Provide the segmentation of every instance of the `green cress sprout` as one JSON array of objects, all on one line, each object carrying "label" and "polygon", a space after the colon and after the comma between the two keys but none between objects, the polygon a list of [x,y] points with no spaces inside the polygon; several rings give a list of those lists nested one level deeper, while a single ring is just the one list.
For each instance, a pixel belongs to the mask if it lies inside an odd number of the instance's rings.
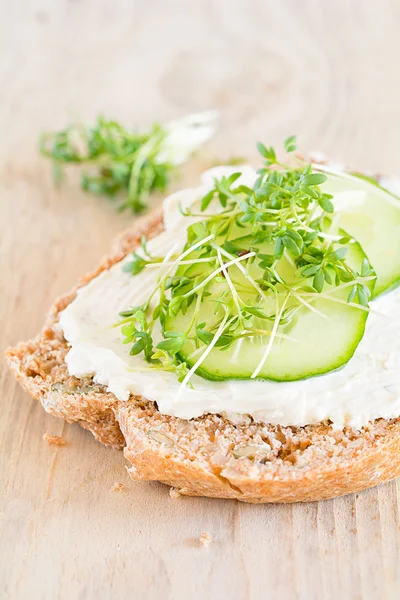
[{"label": "green cress sprout", "polygon": [[[264,163],[253,186],[239,185],[240,172],[216,179],[212,188],[195,206],[181,211],[183,215],[199,219],[187,228],[186,243],[182,252],[168,257],[151,257],[143,239],[141,251],[133,252],[131,262],[125,264],[124,270],[134,275],[163,263],[158,280],[151,295],[144,304],[121,313],[124,343],[131,344],[131,355],[141,354],[151,368],[175,371],[184,386],[212,348],[226,349],[242,338],[265,336],[268,352],[275,338],[286,337],[278,327],[289,323],[298,309],[304,307],[319,314],[313,303],[321,295],[335,302],[346,302],[331,293],[343,288],[348,288],[347,302],[360,310],[367,310],[371,292],[366,284],[376,276],[365,258],[358,273],[352,270],[346,261],[348,238],[334,230],[334,209],[331,195],[324,193],[321,187],[327,177],[293,156],[293,166],[280,161],[274,149],[259,143],[258,149]],[[187,314],[189,307],[193,307],[191,321],[185,331],[169,331],[164,328],[167,317]],[[220,316],[211,324],[200,321],[200,311],[203,301],[215,302],[215,313]],[[193,357],[203,353],[190,370],[178,355],[188,340],[193,344]],[[296,277],[295,282],[286,280],[280,268],[283,260],[292,266]],[[155,322],[160,322],[164,339],[156,345],[152,339]],[[292,155],[296,149],[296,139],[293,135],[284,142],[285,153]],[[210,294],[210,287],[216,282],[222,283],[222,292],[216,297]],[[257,376],[267,357],[267,352],[251,377]],[[234,264],[242,280],[235,279],[230,270]],[[273,311],[266,311],[264,300],[272,301]],[[265,322],[266,326],[260,329],[259,322]]]},{"label": "green cress sprout", "polygon": [[128,129],[113,120],[108,120],[101,116],[93,126],[87,127],[82,124],[75,124],[55,133],[46,133],[41,136],[40,149],[42,155],[50,158],[53,162],[55,181],[60,183],[62,175],[62,167],[68,164],[82,166],[81,181],[81,188],[85,191],[117,201],[119,210],[129,209],[134,213],[139,213],[147,207],[149,196],[152,192],[165,190],[178,164],[185,162],[194,151],[213,134],[216,114],[212,111],[190,116],[163,126],[156,124],[144,133]]}]

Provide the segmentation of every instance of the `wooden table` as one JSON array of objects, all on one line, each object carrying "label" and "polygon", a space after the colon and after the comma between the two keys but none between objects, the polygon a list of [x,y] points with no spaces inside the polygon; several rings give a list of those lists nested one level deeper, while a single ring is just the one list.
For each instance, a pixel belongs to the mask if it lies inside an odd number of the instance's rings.
[{"label": "wooden table", "polygon": [[[399,173],[400,101],[400,5],[398,0],[190,0],[157,1],[107,0],[1,0],[0,37],[0,259],[0,349],[37,333],[52,298],[64,291],[109,248],[113,237],[132,217],[116,213],[110,204],[80,193],[74,174],[60,191],[53,187],[48,164],[38,156],[36,145],[39,131],[63,126],[72,115],[89,122],[101,111],[128,124],[165,120],[212,107],[221,110],[220,131],[199,160],[186,169],[184,180],[195,185],[201,166],[214,158],[238,155],[254,158],[254,142],[258,139],[277,145],[287,134],[296,133],[304,150],[319,149],[360,168]],[[163,485],[130,482],[121,453],[101,446],[77,426],[69,426],[45,414],[39,404],[28,399],[3,366],[1,377],[0,478],[0,597],[6,599],[190,599],[195,598],[236,599],[392,599],[400,597],[399,487],[396,482],[356,495],[316,504],[259,506],[207,499],[171,498]],[[45,432],[64,436],[67,446],[52,447],[41,439]],[[203,530],[214,540],[207,548],[198,542]],[[124,491],[109,491],[117,481],[124,484]]]}]

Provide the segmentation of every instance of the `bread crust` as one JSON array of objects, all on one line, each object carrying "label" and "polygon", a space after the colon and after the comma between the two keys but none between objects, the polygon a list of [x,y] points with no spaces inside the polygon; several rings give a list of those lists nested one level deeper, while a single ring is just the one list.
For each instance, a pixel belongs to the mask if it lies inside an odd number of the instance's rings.
[{"label": "bread crust", "polygon": [[[264,458],[260,455],[250,458],[235,456],[233,440],[226,449],[224,442],[220,445],[213,440],[215,424],[221,417],[209,417],[208,440],[201,436],[202,443],[208,450],[203,452],[200,460],[187,451],[187,443],[182,446],[179,434],[171,436],[174,444],[167,444],[150,437],[148,427],[140,422],[143,409],[120,403],[118,413],[118,420],[126,440],[125,455],[131,464],[129,472],[134,480],[158,480],[176,488],[181,495],[233,498],[250,503],[282,502],[286,503],[322,500],[360,491],[397,477],[400,473],[398,454],[400,449],[400,421],[378,421],[369,428],[359,432],[347,432],[336,437],[334,443],[329,439],[333,432],[329,424],[304,427],[298,444],[295,439],[298,432],[290,428],[267,427],[264,436],[273,440],[277,434],[285,439],[281,447],[283,458],[279,458],[280,452],[272,452]],[[252,435],[241,431],[237,440],[241,447],[241,437],[251,443]],[[311,445],[303,451],[301,441],[305,434]],[[292,449],[285,456],[286,446],[292,444]],[[325,440],[327,445],[323,448],[320,443]],[[171,429],[171,418],[169,418],[169,433]]]},{"label": "bread crust", "polygon": [[68,347],[58,323],[59,314],[75,297],[77,289],[120,260],[138,245],[143,234],[150,238],[162,230],[162,212],[157,211],[125,231],[117,240],[112,253],[104,258],[97,269],[83,277],[74,290],[58,299],[51,309],[44,329],[33,341],[23,342],[5,352],[11,370],[29,395],[41,402],[46,411],[69,422],[76,422],[93,433],[96,439],[109,446],[122,448],[130,464],[129,473],[134,480],[157,480],[174,487],[183,495],[235,498],[247,502],[292,502],[320,500],[363,490],[400,476],[400,418],[389,421],[380,419],[359,431],[348,429],[336,432],[328,422],[300,428],[256,424],[249,418],[237,426],[221,415],[207,415],[188,421],[160,414],[155,404],[143,398],[132,396],[125,402],[120,402],[102,386],[94,383],[91,378],[79,379],[69,376],[64,360]]}]

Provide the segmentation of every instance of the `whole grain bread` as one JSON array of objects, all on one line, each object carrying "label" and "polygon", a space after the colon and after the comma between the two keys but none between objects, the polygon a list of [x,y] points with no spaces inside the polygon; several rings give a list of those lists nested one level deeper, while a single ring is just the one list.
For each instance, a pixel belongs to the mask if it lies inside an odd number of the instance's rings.
[{"label": "whole grain bread", "polygon": [[248,502],[293,502],[325,499],[362,490],[400,476],[400,419],[388,421],[379,419],[359,431],[348,429],[337,431],[328,422],[302,427],[284,427],[256,423],[249,417],[238,425],[219,415],[206,415],[189,421],[161,414],[154,403],[141,397],[131,396],[127,402],[120,402],[102,386],[94,383],[91,378],[79,379],[69,376],[64,358],[69,349],[58,322],[59,314],[75,297],[77,289],[122,258],[137,246],[143,233],[150,238],[162,230],[162,214],[158,212],[138,222],[119,237],[111,254],[103,260],[97,269],[83,277],[74,290],[56,301],[50,312],[44,330],[34,339],[7,350],[6,357],[13,372],[29,395],[39,400],[47,412],[90,430],[101,443],[123,449],[130,464],[129,473],[134,480],[157,480],[174,487],[180,494],[239,499]]}]

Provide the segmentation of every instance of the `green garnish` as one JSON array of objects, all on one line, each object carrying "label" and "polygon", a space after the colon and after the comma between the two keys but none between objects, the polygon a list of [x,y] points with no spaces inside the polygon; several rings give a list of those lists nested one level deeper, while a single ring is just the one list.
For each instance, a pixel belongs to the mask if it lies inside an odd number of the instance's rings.
[{"label": "green garnish", "polygon": [[206,113],[188,117],[165,126],[155,124],[148,132],[142,133],[125,128],[117,122],[100,116],[94,126],[88,127],[81,124],[75,124],[55,133],[46,133],[41,136],[40,149],[42,155],[51,158],[53,163],[55,181],[60,183],[62,176],[62,167],[68,164],[78,165],[83,168],[81,176],[81,188],[85,191],[117,201],[119,210],[129,209],[136,214],[147,208],[149,195],[155,191],[164,191],[169,183],[177,165],[185,161],[196,148],[212,135],[215,113]]},{"label": "green garnish", "polygon": [[[121,313],[124,343],[132,344],[131,354],[142,354],[152,368],[175,370],[185,386],[192,374],[201,371],[201,365],[213,348],[227,350],[240,340],[251,338],[265,339],[265,351],[258,365],[251,374],[252,379],[259,375],[276,340],[292,339],[282,327],[290,324],[298,311],[306,309],[325,317],[313,306],[317,298],[347,304],[366,312],[375,275],[365,255],[357,271],[350,266],[348,259],[349,246],[354,242],[337,227],[331,196],[320,188],[327,178],[325,174],[313,171],[312,165],[293,159],[294,166],[280,161],[274,149],[257,144],[264,163],[252,188],[239,184],[240,172],[215,180],[213,188],[191,208],[181,211],[184,216],[199,219],[188,227],[184,252],[166,257],[151,257],[142,242],[142,253],[134,252],[132,261],[123,268],[135,275],[146,268],[158,267],[161,273],[156,286],[144,305]],[[168,325],[187,315],[185,330],[170,330]],[[153,339],[154,325],[159,322],[165,338],[156,345]],[[293,135],[284,142],[285,151],[291,155],[296,149],[296,141]],[[203,320],[205,302],[214,306],[212,314]],[[188,361],[182,360],[180,354],[185,347]],[[344,290],[344,299],[335,293]],[[188,356],[188,343],[192,350]]]}]

